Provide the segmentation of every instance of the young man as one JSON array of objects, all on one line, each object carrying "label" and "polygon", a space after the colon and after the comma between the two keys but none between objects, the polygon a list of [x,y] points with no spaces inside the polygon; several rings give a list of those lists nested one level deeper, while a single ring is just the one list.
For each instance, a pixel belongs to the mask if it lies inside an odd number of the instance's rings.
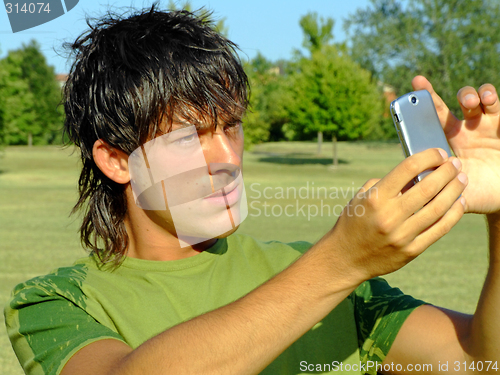
[{"label": "young man", "polygon": [[[363,205],[365,216],[341,215],[334,227],[317,244],[264,242],[232,233],[244,217],[241,169],[243,146],[241,120],[247,104],[247,80],[230,42],[218,35],[204,19],[185,12],[162,13],[154,9],[126,18],[109,17],[97,23],[72,45],[77,54],[66,88],[66,131],[82,151],[83,168],[80,180],[80,199],[76,208],[87,208],[81,230],[83,243],[92,250],[91,256],[67,267],[17,286],[5,312],[8,332],[19,360],[28,374],[98,375],[111,374],[293,374],[317,371],[352,372],[376,374],[377,368],[387,373],[405,373],[424,363],[428,372],[441,373],[440,363],[481,361],[494,372],[500,359],[500,323],[497,311],[500,306],[499,260],[500,246],[500,158],[499,101],[492,85],[462,89],[458,94],[466,120],[455,119],[424,77],[415,77],[414,88],[430,90],[453,149],[462,162],[434,148],[408,158],[381,180],[369,180],[349,205]],[[453,226],[466,211],[487,214],[490,237],[490,267],[478,308],[473,317],[426,305],[392,288],[377,276],[397,270],[415,258]],[[421,171],[438,167],[422,181],[401,195],[403,188]]]}]

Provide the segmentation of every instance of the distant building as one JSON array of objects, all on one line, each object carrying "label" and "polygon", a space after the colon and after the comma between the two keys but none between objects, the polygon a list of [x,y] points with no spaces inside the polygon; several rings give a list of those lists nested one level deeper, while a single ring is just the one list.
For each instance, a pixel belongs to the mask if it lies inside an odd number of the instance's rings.
[{"label": "distant building", "polygon": [[276,66],[272,67],[267,71],[268,73],[273,75],[277,75],[277,76],[281,74],[281,70],[279,66]]},{"label": "distant building", "polygon": [[397,99],[397,97],[395,89],[393,86],[380,82],[379,81],[379,85],[382,86],[383,95],[384,95],[386,103],[387,104],[384,109],[384,116],[385,118],[390,117],[389,105],[393,100]]},{"label": "distant building", "polygon": [[397,98],[397,96],[394,87],[391,86],[387,84],[384,84],[383,87],[383,92],[387,102],[390,103]]},{"label": "distant building", "polygon": [[62,88],[67,80],[68,76],[67,74],[56,74],[56,79],[60,87],[61,88]]}]

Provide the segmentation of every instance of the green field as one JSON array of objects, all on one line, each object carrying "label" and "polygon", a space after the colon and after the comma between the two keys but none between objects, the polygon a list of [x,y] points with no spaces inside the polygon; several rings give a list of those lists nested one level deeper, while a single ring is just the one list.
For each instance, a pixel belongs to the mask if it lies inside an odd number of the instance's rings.
[{"label": "green field", "polygon": [[[333,225],[340,210],[329,210],[330,207],[342,207],[368,178],[381,178],[403,158],[400,148],[396,143],[339,143],[338,152],[341,164],[334,170],[331,166],[331,144],[325,144],[323,155],[317,157],[315,143],[269,143],[257,147],[245,154],[244,176],[250,214],[239,230],[265,240],[275,239],[285,241],[303,240],[316,241]],[[34,276],[48,272],[56,267],[69,264],[86,253],[80,247],[77,232],[79,217],[68,217],[75,200],[79,165],[77,156],[69,149],[50,147],[10,147],[1,152],[0,161],[0,306],[2,310],[13,287],[18,283]],[[405,268],[386,277],[392,284],[400,287],[404,292],[438,305],[466,312],[473,312],[486,271],[487,261],[485,219],[477,215],[466,215],[452,231]],[[17,375],[22,373],[3,328],[0,332],[0,374]]]}]

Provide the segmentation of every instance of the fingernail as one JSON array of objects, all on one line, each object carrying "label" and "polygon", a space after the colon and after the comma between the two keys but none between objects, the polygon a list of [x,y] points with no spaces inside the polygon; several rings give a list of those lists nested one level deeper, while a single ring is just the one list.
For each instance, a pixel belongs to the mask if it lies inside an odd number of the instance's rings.
[{"label": "fingernail", "polygon": [[438,149],[439,152],[445,160],[449,157],[448,156],[447,152],[442,149]]},{"label": "fingernail", "polygon": [[469,94],[465,96],[464,99],[464,103],[471,99],[474,99],[476,96],[472,94]]},{"label": "fingernail", "polygon": [[482,95],[482,99],[484,99],[489,96],[493,94],[492,93],[491,91],[485,91]]},{"label": "fingernail", "polygon": [[461,161],[458,158],[454,158],[452,162],[454,166],[455,166],[457,170],[460,170],[462,165]]},{"label": "fingernail", "polygon": [[459,173],[458,177],[459,181],[460,181],[464,184],[466,184],[468,179],[466,174],[462,172],[460,173]]},{"label": "fingernail", "polygon": [[460,201],[464,208],[465,208],[466,204],[466,201],[464,197],[462,196],[460,199]]}]

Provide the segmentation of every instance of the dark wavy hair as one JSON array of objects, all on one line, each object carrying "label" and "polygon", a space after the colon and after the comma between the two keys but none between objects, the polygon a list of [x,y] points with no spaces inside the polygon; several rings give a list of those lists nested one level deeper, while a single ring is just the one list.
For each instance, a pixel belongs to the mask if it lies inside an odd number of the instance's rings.
[{"label": "dark wavy hair", "polygon": [[82,245],[97,255],[101,263],[120,263],[127,251],[128,238],[124,223],[127,208],[123,185],[116,183],[105,176],[94,162],[92,151],[95,141],[101,139],[114,148],[129,154],[149,139],[171,129],[172,121],[178,116],[190,120],[201,120],[217,127],[217,123],[234,123],[240,121],[248,105],[248,80],[236,52],[237,46],[216,32],[207,12],[160,11],[155,3],[150,9],[124,15],[108,14],[101,19],[86,20],[91,29],[78,37],[74,43],[65,45],[75,57],[64,90],[64,105],[66,116],[64,130],[70,141],[80,147],[83,166],[79,180],[79,198],[72,212],[84,210],[80,233]]}]

